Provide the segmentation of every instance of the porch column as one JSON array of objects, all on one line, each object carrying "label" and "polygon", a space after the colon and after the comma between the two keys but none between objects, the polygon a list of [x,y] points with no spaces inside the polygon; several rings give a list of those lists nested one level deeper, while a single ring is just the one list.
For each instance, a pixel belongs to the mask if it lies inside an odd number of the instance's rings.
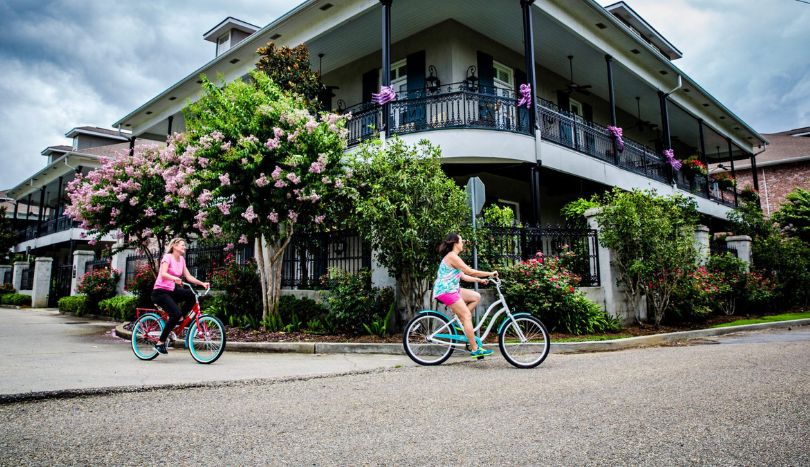
[{"label": "porch column", "polygon": [[167,133],[167,138],[171,136],[172,135],[173,115],[170,115],[168,118]]},{"label": "porch column", "polygon": [[[609,96],[609,100],[611,124],[613,127],[617,126],[617,119],[614,94],[614,85],[612,71],[612,56],[606,53],[605,57],[607,70],[607,75]],[[611,138],[614,158],[614,163],[619,166],[619,156],[615,138]]]},{"label": "porch column", "polygon": [[33,193],[29,193],[27,200],[26,221],[26,228],[27,226],[27,221],[30,221],[32,194]]},{"label": "porch column", "polygon": [[[390,56],[391,28],[391,10],[392,0],[379,0],[382,5],[382,86],[390,86],[391,61]],[[385,130],[385,137],[389,138],[391,134],[390,129],[390,105],[387,103],[383,105],[383,123]]]},{"label": "porch column", "polygon": [[705,146],[705,142],[703,124],[703,120],[698,118],[699,134],[699,138],[701,158],[707,169],[705,177],[706,181],[706,188],[705,193],[708,200],[710,197],[710,180],[708,168],[708,160],[706,155]]},{"label": "porch column", "polygon": [[131,136],[129,140],[129,156],[132,157],[134,156],[134,150],[136,137],[135,136]]},{"label": "porch column", "polygon": [[12,286],[18,293],[21,289],[22,274],[26,271],[30,264],[26,261],[17,261],[13,263],[12,282]]},{"label": "porch column", "polygon": [[[730,138],[727,138],[728,152],[730,161],[731,173],[732,178],[736,181],[736,175],[733,157],[732,148],[732,144]],[[738,206],[738,196],[737,187],[733,185],[734,198],[734,202],[735,206]]]},{"label": "porch column", "polygon": [[73,252],[73,266],[72,271],[70,295],[76,295],[78,286],[81,282],[85,273],[86,263],[93,260],[95,257],[95,252],[88,250],[79,250]]},{"label": "porch column", "polygon": [[[13,219],[16,221],[18,218],[18,214],[19,200],[14,200],[14,214]],[[16,225],[15,226],[16,228]]]},{"label": "porch column", "polygon": [[531,87],[531,108],[529,112],[529,125],[531,134],[534,135],[536,131],[537,99],[538,92],[536,84],[534,47],[532,13],[531,7],[535,0],[520,0],[523,19],[524,53],[525,65],[528,83]]},{"label": "porch column", "polygon": [[540,172],[541,164],[539,161],[536,163],[531,165],[530,170],[530,185],[532,209],[532,221],[537,227],[541,226],[540,184]]},{"label": "porch column", "polygon": [[730,236],[725,238],[728,249],[736,251],[737,258],[745,262],[745,270],[750,271],[752,260],[752,252],[751,248],[752,240],[750,236],[742,235]]},{"label": "porch column", "polygon": [[53,258],[49,257],[39,257],[35,260],[34,269],[34,277],[32,287],[32,307],[48,307],[50,288],[50,282],[53,263]]},{"label": "porch column", "polygon": [[759,191],[758,174],[756,163],[756,155],[752,153],[750,157],[750,161],[752,173],[753,188],[758,192]]},{"label": "porch column", "polygon": [[62,188],[63,178],[61,175],[58,179],[57,200],[54,214],[53,218],[56,219],[60,216],[62,207],[63,196],[62,195]]},{"label": "porch column", "polygon": [[41,224],[43,221],[44,202],[45,198],[45,187],[43,186],[40,190],[40,195],[39,210],[37,218],[36,234],[38,238],[40,235]]},{"label": "porch column", "polygon": [[[658,91],[659,102],[660,106],[662,126],[663,136],[663,143],[664,149],[671,149],[671,140],[667,104],[667,95],[662,91]],[[668,174],[670,183],[674,183],[674,168],[668,163]]]}]

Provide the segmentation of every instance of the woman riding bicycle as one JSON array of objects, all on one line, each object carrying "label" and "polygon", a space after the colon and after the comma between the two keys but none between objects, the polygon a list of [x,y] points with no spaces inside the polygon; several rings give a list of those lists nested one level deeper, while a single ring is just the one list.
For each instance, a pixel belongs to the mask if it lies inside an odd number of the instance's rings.
[{"label": "woman riding bicycle", "polygon": [[[166,340],[173,329],[179,322],[183,315],[189,312],[194,305],[195,301],[194,293],[189,289],[182,287],[183,277],[189,282],[209,289],[210,283],[200,281],[192,276],[186,266],[184,257],[187,246],[185,241],[180,238],[173,238],[166,247],[165,253],[161,260],[158,275],[151,296],[152,301],[169,315],[169,319],[162,331],[158,342],[154,348],[160,353],[167,355]],[[178,303],[183,303],[183,311],[179,308]]]},{"label": "woman riding bicycle", "polygon": [[472,313],[480,301],[481,295],[473,290],[460,288],[460,280],[485,284],[488,280],[479,278],[497,276],[497,271],[486,272],[473,269],[466,264],[459,256],[464,247],[464,241],[458,233],[449,233],[439,247],[438,252],[443,258],[439,266],[433,290],[434,298],[449,307],[460,319],[471,350],[471,357],[476,358],[491,355],[493,351],[482,347],[480,342],[474,335],[472,320]]}]

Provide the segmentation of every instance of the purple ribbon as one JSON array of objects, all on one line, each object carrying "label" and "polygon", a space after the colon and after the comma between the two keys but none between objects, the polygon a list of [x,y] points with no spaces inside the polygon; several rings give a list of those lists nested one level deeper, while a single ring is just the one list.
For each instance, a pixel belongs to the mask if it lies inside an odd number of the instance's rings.
[{"label": "purple ribbon", "polygon": [[531,96],[531,84],[521,84],[519,89],[521,96],[517,104],[518,107],[523,106],[530,110],[532,101]]},{"label": "purple ribbon", "polygon": [[372,102],[379,105],[383,105],[396,99],[396,94],[392,86],[382,86],[379,93],[372,93]]},{"label": "purple ribbon", "polygon": [[674,157],[674,151],[671,149],[667,149],[662,152],[669,164],[676,170],[680,170],[682,166],[682,163]]},{"label": "purple ribbon", "polygon": [[623,152],[624,148],[624,143],[622,137],[622,133],[623,131],[621,127],[612,126],[608,126],[607,129],[608,131],[616,141],[616,147],[619,152]]}]

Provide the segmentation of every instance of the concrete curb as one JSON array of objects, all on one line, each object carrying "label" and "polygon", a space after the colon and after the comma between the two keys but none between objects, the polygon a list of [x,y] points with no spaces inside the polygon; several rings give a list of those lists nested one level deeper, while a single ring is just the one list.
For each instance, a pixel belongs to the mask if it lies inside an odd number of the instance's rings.
[{"label": "concrete curb", "polygon": [[[665,345],[687,341],[691,339],[716,336],[739,332],[810,325],[810,319],[795,320],[685,331],[611,340],[582,342],[552,343],[550,352],[557,354],[612,351],[636,348]],[[227,342],[227,351],[250,352],[283,353],[327,354],[352,353],[387,354],[403,355],[404,351],[401,343],[344,343],[322,342]],[[131,339],[131,331],[124,329],[124,323],[115,327],[115,335],[125,339]],[[176,342],[175,347],[183,346],[182,342]]]}]

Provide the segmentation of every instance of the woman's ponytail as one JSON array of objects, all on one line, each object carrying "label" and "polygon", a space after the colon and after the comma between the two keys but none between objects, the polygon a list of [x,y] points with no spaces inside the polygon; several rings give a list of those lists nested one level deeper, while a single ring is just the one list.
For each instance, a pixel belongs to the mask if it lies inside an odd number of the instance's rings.
[{"label": "woman's ponytail", "polygon": [[455,244],[459,242],[460,236],[456,233],[449,233],[445,238],[443,242],[439,245],[438,249],[439,255],[443,257],[452,250]]}]

